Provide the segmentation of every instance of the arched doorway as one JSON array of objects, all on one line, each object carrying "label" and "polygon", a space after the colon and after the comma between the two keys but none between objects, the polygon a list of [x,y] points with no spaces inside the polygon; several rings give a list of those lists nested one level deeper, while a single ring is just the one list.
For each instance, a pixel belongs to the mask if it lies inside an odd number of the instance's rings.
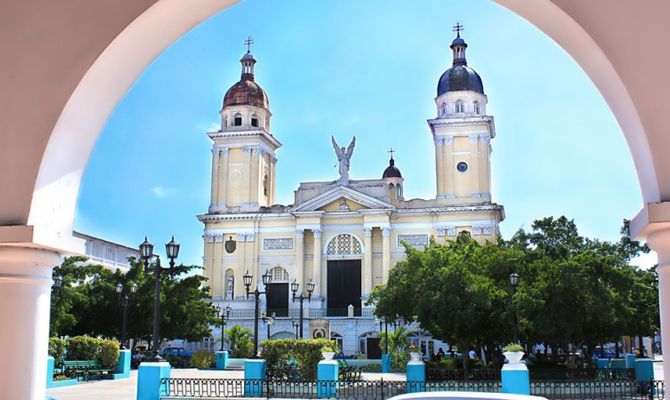
[{"label": "arched doorway", "polygon": [[326,242],[325,251],[327,262],[327,289],[326,293],[327,311],[327,316],[347,316],[349,306],[353,305],[355,316],[361,316],[361,265],[364,248],[361,239],[352,234],[342,233],[334,236]]},{"label": "arched doorway", "polygon": [[270,283],[266,287],[267,311],[269,315],[275,314],[278,317],[288,317],[289,313],[289,274],[286,269],[280,266],[276,266],[270,269],[271,279]]}]

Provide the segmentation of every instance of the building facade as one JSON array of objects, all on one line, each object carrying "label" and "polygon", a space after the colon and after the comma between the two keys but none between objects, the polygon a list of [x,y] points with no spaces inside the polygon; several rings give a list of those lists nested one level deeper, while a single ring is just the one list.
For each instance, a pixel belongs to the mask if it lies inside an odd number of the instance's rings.
[{"label": "building facade", "polygon": [[75,231],[73,231],[73,236],[85,240],[85,254],[88,258],[85,264],[99,264],[112,271],[119,270],[124,273],[128,272],[130,268],[129,258],[133,257],[137,260],[141,259],[138,249]]},{"label": "building facade", "polygon": [[[246,297],[243,275],[247,272],[255,278],[250,290],[258,286],[268,294],[261,297],[263,311],[277,315],[271,333],[273,338],[294,336],[293,318],[298,316],[298,304],[292,301],[290,284],[295,281],[303,292],[310,280],[315,286],[310,302],[305,302],[305,336],[316,334],[313,329],[326,323],[331,337],[338,339],[345,354],[366,353],[371,357],[378,355],[379,326],[373,315],[373,308],[365,304],[373,287],[386,283],[391,267],[405,257],[403,242],[420,249],[428,244],[431,237],[442,243],[466,232],[479,242],[496,241],[499,236],[498,224],[504,219],[504,208],[491,200],[491,141],[495,136],[494,120],[486,111],[487,100],[480,77],[465,61],[466,42],[458,34],[452,43],[453,65],[439,78],[436,101],[436,117],[427,121],[433,139],[436,174],[436,194],[434,199],[405,199],[403,177],[391,155],[388,166],[379,166],[381,179],[351,180],[347,172],[355,150],[355,137],[346,149],[331,139],[340,166],[338,179],[322,182],[302,182],[296,190],[293,205],[275,204],[276,152],[283,144],[271,132],[271,114],[267,95],[254,79],[255,59],[249,50],[242,58],[242,77],[225,94],[221,112],[221,129],[207,133],[212,141],[211,200],[207,214],[197,216],[204,225],[204,265],[215,304],[232,307],[231,323],[253,327],[254,299]],[[261,282],[261,275],[269,271],[272,279],[265,287]],[[261,324],[260,340],[268,335]]]}]

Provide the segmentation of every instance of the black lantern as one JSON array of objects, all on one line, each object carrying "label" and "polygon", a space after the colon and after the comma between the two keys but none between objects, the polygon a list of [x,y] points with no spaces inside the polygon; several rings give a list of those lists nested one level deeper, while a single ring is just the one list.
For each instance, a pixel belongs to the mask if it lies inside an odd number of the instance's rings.
[{"label": "black lantern", "polygon": [[247,291],[248,293],[248,289],[252,283],[253,279],[253,276],[250,275],[248,271],[243,276],[243,281],[244,285],[247,287]]},{"label": "black lantern", "polygon": [[63,280],[63,278],[59,276],[55,276],[53,280],[53,287],[54,289],[58,289],[62,286]]},{"label": "black lantern", "polygon": [[143,243],[141,243],[139,247],[140,251],[140,255],[142,259],[147,260],[152,258],[153,256],[153,245],[149,242],[148,241],[146,235]]},{"label": "black lantern", "polygon": [[[513,308],[513,337],[514,343],[518,343],[518,328],[517,323],[518,318],[516,314],[517,311],[512,298],[511,304]],[[520,279],[519,273],[514,272],[509,275],[509,282],[512,288],[512,297],[514,294],[518,286]]]},{"label": "black lantern", "polygon": [[266,286],[271,282],[272,278],[272,276],[269,270],[264,274],[262,276],[262,281],[264,286]]},{"label": "black lantern", "polygon": [[510,274],[509,279],[510,285],[514,288],[516,288],[518,286],[519,282],[519,274],[515,272],[514,272]]}]

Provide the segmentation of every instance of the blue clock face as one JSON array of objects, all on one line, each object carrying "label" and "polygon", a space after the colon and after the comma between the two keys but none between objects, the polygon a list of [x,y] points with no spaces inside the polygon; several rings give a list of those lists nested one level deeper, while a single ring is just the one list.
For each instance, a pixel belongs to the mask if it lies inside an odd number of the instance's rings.
[{"label": "blue clock face", "polygon": [[468,169],[468,164],[465,162],[459,162],[456,167],[459,172],[466,172]]}]

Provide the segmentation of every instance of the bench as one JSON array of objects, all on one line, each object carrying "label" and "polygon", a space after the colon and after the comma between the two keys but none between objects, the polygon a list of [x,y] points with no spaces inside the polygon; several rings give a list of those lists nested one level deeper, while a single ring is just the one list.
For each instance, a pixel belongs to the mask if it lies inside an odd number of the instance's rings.
[{"label": "bench", "polygon": [[338,366],[339,370],[338,377],[339,380],[360,380],[362,375],[362,367],[350,366],[347,363],[343,358],[338,360]]},{"label": "bench", "polygon": [[102,368],[97,360],[64,360],[62,368],[64,374],[68,376],[72,376],[78,379],[78,378],[82,377],[87,380],[94,376],[98,377],[99,380],[109,370]]}]

